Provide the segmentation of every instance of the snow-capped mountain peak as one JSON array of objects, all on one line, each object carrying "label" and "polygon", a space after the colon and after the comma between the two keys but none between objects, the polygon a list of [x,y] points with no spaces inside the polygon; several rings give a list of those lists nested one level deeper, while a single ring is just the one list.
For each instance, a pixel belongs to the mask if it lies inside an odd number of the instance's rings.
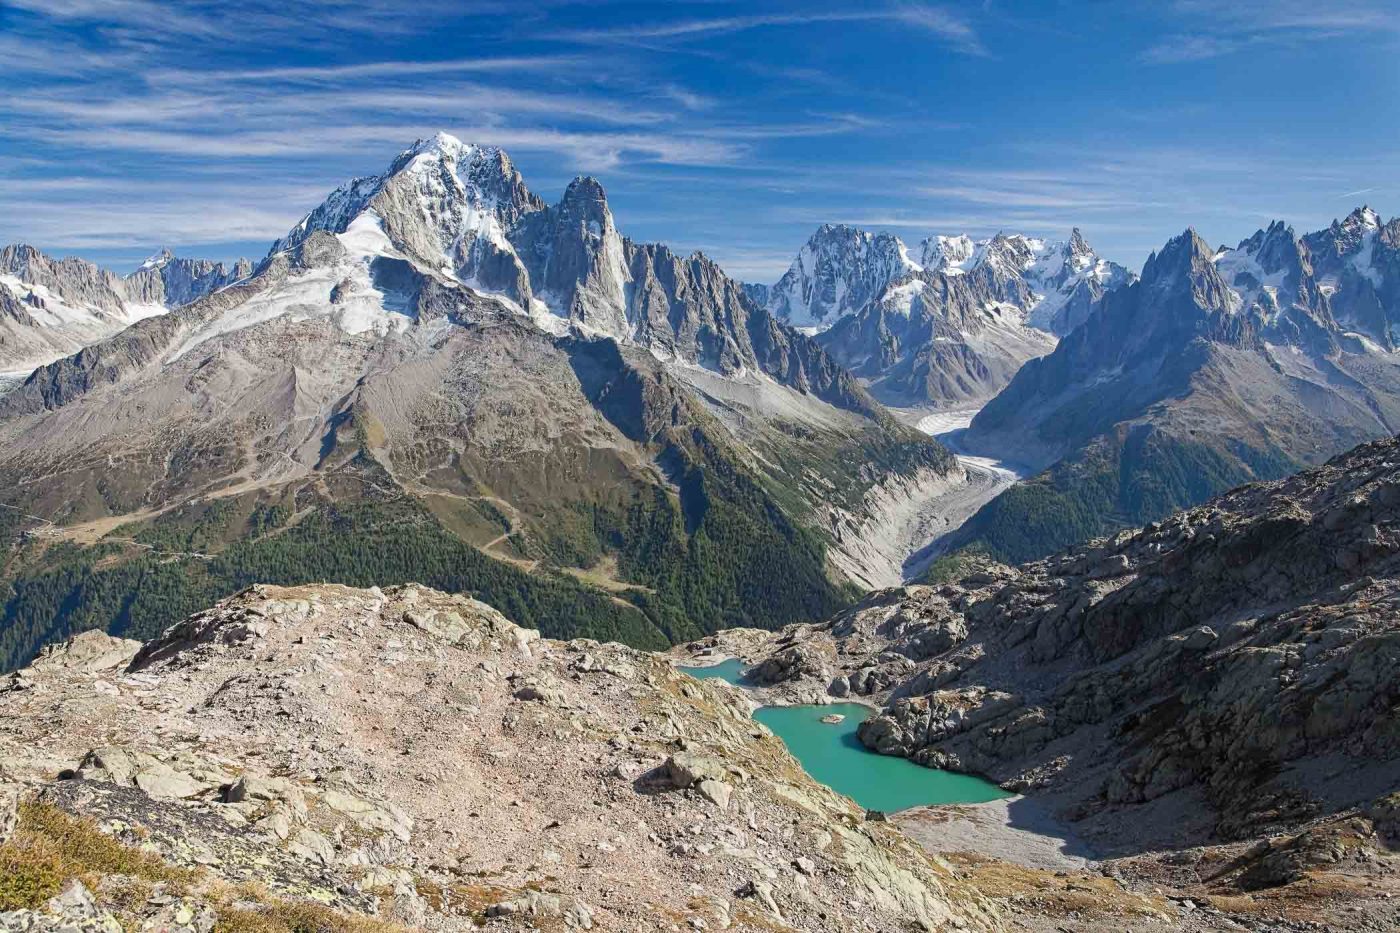
[{"label": "snow-capped mountain peak", "polygon": [[996,273],[1010,277],[1017,276],[1029,269],[1049,251],[1044,240],[1019,234],[1008,234],[1000,232],[987,241],[980,254],[979,264],[986,266]]},{"label": "snow-capped mountain peak", "polygon": [[404,152],[411,157],[438,155],[455,159],[482,148],[474,145],[469,145],[456,136],[439,130],[434,136],[419,139]]},{"label": "snow-capped mountain peak", "polygon": [[1094,302],[1106,291],[1131,282],[1135,276],[1124,267],[1099,256],[1087,242],[1078,228],[1073,228],[1067,241],[1027,240],[1032,255],[1021,274],[1035,297],[1026,317],[1033,326],[1063,336],[1085,320]]},{"label": "snow-capped mountain peak", "polygon": [[159,269],[175,258],[173,252],[167,248],[163,248],[144,260],[137,270]]},{"label": "snow-capped mountain peak", "polygon": [[823,224],[812,236],[799,252],[789,269],[770,291],[769,308],[795,326],[814,328],[829,326],[837,320],[857,311],[879,296],[887,286],[910,274],[923,271],[923,264],[912,259],[906,246],[898,237],[886,233],[874,234],[849,225]]},{"label": "snow-capped mountain peak", "polygon": [[1343,222],[1343,226],[1358,226],[1364,229],[1378,229],[1382,224],[1381,216],[1367,205],[1363,206],[1353,211]]},{"label": "snow-capped mountain peak", "polygon": [[1079,228],[1072,228],[1070,239],[1064,246],[1064,253],[1067,261],[1075,271],[1084,271],[1096,264],[1098,258],[1092,249],[1084,239]]},{"label": "snow-capped mountain peak", "polygon": [[271,255],[291,249],[316,230],[343,234],[357,217],[373,207],[386,225],[389,237],[427,261],[470,248],[475,238],[483,236],[500,248],[504,243],[503,227],[517,219],[522,212],[544,207],[526,191],[518,173],[501,150],[467,143],[445,132],[416,142],[397,156],[385,173],[356,178],[336,189],[269,250]]},{"label": "snow-capped mountain peak", "polygon": [[898,238],[887,234],[872,234],[850,226],[826,224],[811,237],[780,281],[764,292],[769,310],[799,326],[826,328],[897,288],[904,289],[890,307],[908,307],[909,276],[921,273],[977,277],[985,305],[1012,306],[1033,326],[1064,335],[1086,316],[1088,307],[1104,289],[1118,286],[1133,277],[1125,268],[1098,257],[1076,228],[1065,242],[1050,242],[1023,234],[1001,232],[980,241],[966,235],[935,235],[920,242],[917,263]]},{"label": "snow-capped mountain peak", "polygon": [[[773,332],[750,323],[750,318],[768,318],[745,300],[742,287],[708,261],[683,260],[663,246],[631,242],[621,234],[598,179],[583,176],[576,178],[553,206],[531,193],[504,151],[493,147],[477,146],[444,133],[420,140],[397,155],[384,173],[357,178],[335,190],[271,248],[267,264],[284,264],[295,273],[277,287],[285,295],[239,320],[248,327],[285,308],[294,315],[316,314],[355,324],[351,333],[405,329],[414,326],[416,312],[409,294],[474,295],[488,301],[465,300],[454,313],[472,314],[485,305],[527,317],[542,329],[559,336],[572,330],[645,346],[662,359],[680,359],[728,374],[748,370],[766,371],[788,351],[773,346]],[[329,301],[309,302],[297,289],[305,282],[314,294],[326,280],[335,294]],[[453,312],[450,297],[432,306],[432,320]],[[403,291],[403,282],[418,282],[420,291]],[[909,260],[896,243],[894,262]],[[760,360],[755,340],[769,356]]]},{"label": "snow-capped mountain peak", "polygon": [[936,235],[923,241],[921,245],[921,263],[926,269],[952,275],[964,274],[977,254],[977,246],[969,236],[963,235],[952,236]]}]

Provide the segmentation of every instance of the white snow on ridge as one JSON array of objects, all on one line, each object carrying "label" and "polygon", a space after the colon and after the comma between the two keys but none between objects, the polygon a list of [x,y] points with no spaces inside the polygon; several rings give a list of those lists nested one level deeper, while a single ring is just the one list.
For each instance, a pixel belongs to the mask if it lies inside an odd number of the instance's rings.
[{"label": "white snow on ridge", "polygon": [[789,269],[770,290],[769,309],[792,326],[828,328],[835,322],[877,299],[889,284],[911,274],[922,272],[924,267],[910,256],[909,250],[900,239],[888,234],[873,234],[848,226],[824,225],[801,247]]},{"label": "white snow on ridge", "polygon": [[921,285],[908,277],[925,272],[961,277],[985,270],[991,275],[993,290],[1016,292],[1022,282],[1030,296],[1022,308],[1017,297],[1019,322],[1050,332],[1057,315],[1085,281],[1102,287],[1130,279],[1131,273],[1094,253],[1075,230],[1067,241],[1049,241],[1020,234],[1001,234],[979,241],[965,235],[936,235],[921,241],[916,262],[903,241],[890,234],[871,234],[853,227],[824,225],[802,246],[786,274],[768,290],[767,309],[794,327],[824,329],[876,301],[897,313],[910,315]]},{"label": "white snow on ridge", "polygon": [[[1363,237],[1361,244],[1349,261],[1353,269],[1368,279],[1374,287],[1381,288],[1383,284],[1382,277],[1373,262],[1373,254],[1378,233],[1373,230]],[[1372,221],[1371,226],[1379,226],[1379,220],[1372,211]]]},{"label": "white snow on ridge", "polygon": [[407,296],[382,290],[374,285],[369,266],[376,257],[404,258],[384,233],[379,216],[367,209],[350,222],[345,232],[336,235],[348,253],[345,258],[330,265],[311,268],[302,273],[290,275],[265,292],[256,294],[190,335],[165,361],[170,364],[209,340],[286,316],[295,321],[326,317],[348,334],[403,332],[414,322],[413,309]]},{"label": "white snow on ridge", "polygon": [[1355,339],[1364,349],[1368,353],[1373,355],[1384,356],[1389,355],[1386,350],[1373,340],[1365,335],[1360,333],[1348,331],[1344,332],[1344,336]]},{"label": "white snow on ridge", "polygon": [[28,283],[11,274],[2,274],[0,278],[0,283],[26,304],[26,310],[40,326],[52,328],[103,326],[107,316],[92,308],[67,304],[44,285]]},{"label": "white snow on ridge", "polygon": [[418,184],[419,206],[426,222],[451,240],[443,243],[444,256],[462,255],[478,238],[487,241],[499,251],[512,255],[516,252],[508,239],[498,217],[496,199],[484,193],[462,176],[461,170],[480,160],[495,154],[495,149],[468,144],[447,133],[438,133],[430,142],[420,146],[405,170],[414,176]]},{"label": "white snow on ridge", "polygon": [[924,267],[950,275],[963,275],[975,266],[979,256],[978,247],[971,238],[965,235],[953,236],[937,235],[922,241],[922,260]]},{"label": "white snow on ridge", "polygon": [[1256,257],[1243,248],[1220,251],[1214,255],[1213,260],[1237,301],[1234,311],[1246,309],[1260,302],[1260,298],[1267,298],[1263,303],[1267,308],[1278,310],[1277,292],[1287,280],[1287,269],[1281,269],[1271,273],[1265,272]]},{"label": "white snow on ridge", "polygon": [[924,268],[921,264],[916,262],[910,257],[908,249],[901,239],[895,238],[900,261],[904,268],[916,272],[921,272]]},{"label": "white snow on ridge", "polygon": [[884,301],[887,307],[906,316],[911,314],[914,301],[921,295],[924,285],[923,281],[916,279],[911,279],[888,289],[885,294]]},{"label": "white snow on ridge", "polygon": [[372,209],[363,211],[351,221],[344,232],[336,235],[338,239],[351,255],[363,259],[378,256],[403,258],[384,231],[381,218]]}]

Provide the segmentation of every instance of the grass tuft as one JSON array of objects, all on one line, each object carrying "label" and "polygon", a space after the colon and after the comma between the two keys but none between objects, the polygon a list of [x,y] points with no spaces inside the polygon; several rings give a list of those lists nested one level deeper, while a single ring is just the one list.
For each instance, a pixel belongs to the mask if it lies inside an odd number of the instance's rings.
[{"label": "grass tuft", "polygon": [[193,879],[192,871],[171,866],[156,856],[124,845],[103,833],[91,822],[79,819],[49,804],[29,800],[19,805],[17,828],[11,839],[0,847],[0,910],[35,909],[60,892],[67,883],[76,878],[89,880],[100,876],[123,875],[149,882],[182,883]]},{"label": "grass tuft", "polygon": [[213,933],[400,933],[401,927],[370,918],[351,916],[314,903],[279,901],[270,901],[258,909],[242,908],[221,909]]}]

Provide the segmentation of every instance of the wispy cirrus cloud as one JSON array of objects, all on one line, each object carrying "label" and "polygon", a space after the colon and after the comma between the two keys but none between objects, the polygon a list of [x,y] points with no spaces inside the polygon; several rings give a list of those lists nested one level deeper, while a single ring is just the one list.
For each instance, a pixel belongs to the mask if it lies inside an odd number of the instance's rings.
[{"label": "wispy cirrus cloud", "polygon": [[1139,57],[1144,63],[1161,65],[1203,61],[1230,54],[1238,50],[1245,40],[1230,37],[1203,35],[1176,35],[1163,40],[1143,50]]},{"label": "wispy cirrus cloud", "polygon": [[[541,0],[525,8],[511,0],[251,0],[233,4],[218,0],[3,0],[0,4],[0,58],[20,74],[23,91],[0,98],[0,174],[53,207],[44,217],[27,219],[37,202],[4,201],[16,232],[74,243],[116,245],[122,236],[174,238],[192,244],[278,234],[348,174],[376,170],[411,140],[441,129],[554,166],[545,186],[578,171],[624,178],[643,168],[674,174],[677,169],[736,172],[773,144],[887,131],[882,119],[832,100],[763,113],[696,87],[665,65],[672,53],[617,52],[616,44],[676,46],[759,29],[789,31],[822,24],[867,23],[933,39],[972,59],[988,53],[968,13],[948,4],[887,0],[870,9],[790,3],[755,13],[729,2],[654,7],[641,25],[629,13],[602,16],[598,3]],[[841,88],[845,83],[795,63],[767,73],[766,85]],[[219,196],[179,197],[177,184],[209,194],[208,175],[225,174]],[[287,190],[268,179],[303,175],[309,184]],[[133,192],[123,178],[170,180]],[[23,161],[20,154],[49,153],[48,160]],[[450,31],[470,42],[436,42]],[[200,215],[179,223],[182,211]]]},{"label": "wispy cirrus cloud", "polygon": [[561,29],[548,34],[552,40],[579,43],[629,43],[665,40],[685,40],[768,28],[797,27],[821,24],[869,22],[895,24],[914,28],[936,36],[960,52],[975,55],[989,54],[973,25],[961,15],[947,8],[923,4],[910,4],[864,9],[825,10],[820,9],[797,12],[750,14],[656,21],[616,27]]},{"label": "wispy cirrus cloud", "polygon": [[1386,0],[1332,0],[1323,4],[1312,0],[1233,0],[1229,3],[1220,3],[1216,0],[1174,0],[1171,7],[1179,16],[1206,17],[1226,28],[1244,31],[1291,29],[1334,31],[1362,29],[1376,29],[1392,32],[1400,31],[1394,6]]},{"label": "wispy cirrus cloud", "polygon": [[[598,173],[628,234],[707,250],[747,278],[782,270],[810,231],[824,221],[854,221],[916,239],[935,233],[989,234],[1001,229],[1060,238],[1076,223],[1104,254],[1133,263],[1190,222],[1231,243],[1276,214],[1302,227],[1328,221],[1339,197],[1359,198],[1387,184],[1396,110],[1378,93],[1355,121],[1368,128],[1368,146],[1330,148],[1325,159],[1301,132],[1327,124],[1326,109],[1300,107],[1296,128],[1251,102],[1278,93],[1266,83],[1222,92],[1166,80],[1145,106],[1138,83],[1172,75],[1160,66],[1247,54],[1285,66],[1292,44],[1339,36],[1386,40],[1398,35],[1388,0],[1235,0],[1131,0],[1104,18],[1101,0],[1062,0],[1047,11],[1006,13],[1005,4],[927,0],[873,0],[864,6],[827,0],[704,0],[648,5],[590,0],[239,0],[0,0],[0,49],[9,91],[0,102],[0,241],[19,237],[114,255],[248,239],[237,251],[255,253],[348,177],[380,170],[406,145],[439,129],[509,149],[534,190],[550,198],[577,172]],[[1350,68],[1320,69],[1298,88],[1301,104],[1330,96],[1365,63],[1334,42],[1314,45]]]},{"label": "wispy cirrus cloud", "polygon": [[1400,13],[1389,0],[1333,0],[1324,4],[1306,0],[1240,0],[1225,4],[1212,0],[1176,0],[1169,7],[1168,22],[1182,26],[1141,51],[1139,60],[1148,64],[1164,65],[1198,62],[1218,58],[1263,45],[1287,45],[1345,36],[1394,36],[1400,33]]},{"label": "wispy cirrus cloud", "polygon": [[51,21],[89,25],[110,39],[136,45],[148,45],[164,37],[180,36],[187,39],[224,43],[242,34],[265,44],[299,44],[340,32],[399,34],[418,30],[421,22],[414,17],[431,17],[476,8],[484,14],[501,10],[500,4],[471,0],[460,4],[445,0],[416,0],[412,16],[406,16],[404,5],[394,0],[302,0],[294,5],[276,0],[243,0],[235,5],[218,0],[181,0],[180,4],[153,0],[5,0],[8,8]]},{"label": "wispy cirrus cloud", "polygon": [[578,167],[589,171],[615,167],[629,157],[683,164],[723,164],[739,158],[741,149],[722,140],[664,134],[588,132],[487,125],[472,125],[438,121],[420,124],[380,124],[302,129],[254,131],[228,135],[166,129],[132,129],[112,128],[95,135],[85,130],[55,127],[39,131],[34,135],[51,144],[97,150],[116,150],[193,158],[267,158],[324,153],[330,147],[355,146],[363,150],[399,147],[441,129],[472,141],[523,151],[546,151],[570,155]]},{"label": "wispy cirrus cloud", "polygon": [[134,248],[148,253],[161,243],[187,246],[244,241],[268,242],[285,233],[295,219],[286,205],[307,202],[318,194],[306,185],[270,184],[260,191],[237,181],[193,190],[189,185],[131,185],[118,178],[90,178],[0,191],[0,214],[27,217],[21,238],[49,247],[71,250]]},{"label": "wispy cirrus cloud", "polygon": [[580,56],[540,55],[488,58],[463,58],[440,60],[402,60],[374,61],[348,64],[259,68],[197,70],[183,69],[155,69],[148,74],[151,82],[157,84],[172,80],[208,83],[249,82],[323,83],[366,78],[381,79],[410,78],[445,74],[478,72],[495,73],[548,71],[558,73],[575,68],[596,66],[596,60]]}]

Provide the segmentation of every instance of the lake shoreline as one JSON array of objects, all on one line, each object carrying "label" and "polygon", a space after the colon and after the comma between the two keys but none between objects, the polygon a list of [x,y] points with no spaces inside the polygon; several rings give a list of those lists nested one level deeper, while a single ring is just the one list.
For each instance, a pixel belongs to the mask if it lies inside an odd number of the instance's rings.
[{"label": "lake shoreline", "polygon": [[860,743],[858,732],[860,725],[880,710],[868,701],[821,697],[822,702],[758,702],[769,698],[767,691],[742,684],[741,677],[747,665],[743,658],[710,656],[713,663],[698,665],[675,665],[678,670],[700,679],[720,679],[743,690],[749,702],[751,717],[776,735],[812,778],[870,810],[890,814],[916,807],[946,803],[976,803],[1007,796],[1003,789],[982,777],[943,769],[928,768],[899,756],[884,756]]},{"label": "lake shoreline", "polygon": [[[744,690],[749,699],[751,710],[767,707],[818,706],[844,704],[858,705],[875,712],[882,711],[882,706],[863,697],[832,697],[828,694],[814,695],[808,698],[797,699],[789,696],[775,695],[769,688],[759,685],[747,684],[727,676],[729,665],[736,664],[741,668],[754,666],[738,655],[725,654],[686,660],[701,660],[714,663],[681,663],[677,658],[671,661],[675,668],[700,679],[720,679]],[[755,696],[761,697],[762,701],[756,700]]]},{"label": "lake shoreline", "polygon": [[[991,799],[948,803],[919,803],[880,810],[915,842],[931,854],[967,854],[1004,860],[1028,867],[1059,871],[1091,870],[1099,856],[1077,837],[1037,799],[1015,793]],[[752,665],[740,656],[727,652],[689,660],[702,663],[675,664],[676,669],[701,679],[722,679],[745,692],[753,719],[775,733],[814,779],[840,794],[853,795],[812,770],[790,740],[768,722],[776,714],[758,715],[763,709],[772,711],[809,709],[818,718],[834,707],[855,707],[868,712],[851,722],[856,714],[850,712],[842,722],[812,726],[813,735],[833,730],[832,739],[838,742],[880,707],[866,700],[824,697],[821,703],[794,702],[791,697],[766,697],[769,691],[737,682],[743,669]],[[925,767],[898,756],[883,756],[862,746],[876,760],[898,761],[932,775],[946,775],[984,783],[990,788],[1002,790],[985,776]]]}]

